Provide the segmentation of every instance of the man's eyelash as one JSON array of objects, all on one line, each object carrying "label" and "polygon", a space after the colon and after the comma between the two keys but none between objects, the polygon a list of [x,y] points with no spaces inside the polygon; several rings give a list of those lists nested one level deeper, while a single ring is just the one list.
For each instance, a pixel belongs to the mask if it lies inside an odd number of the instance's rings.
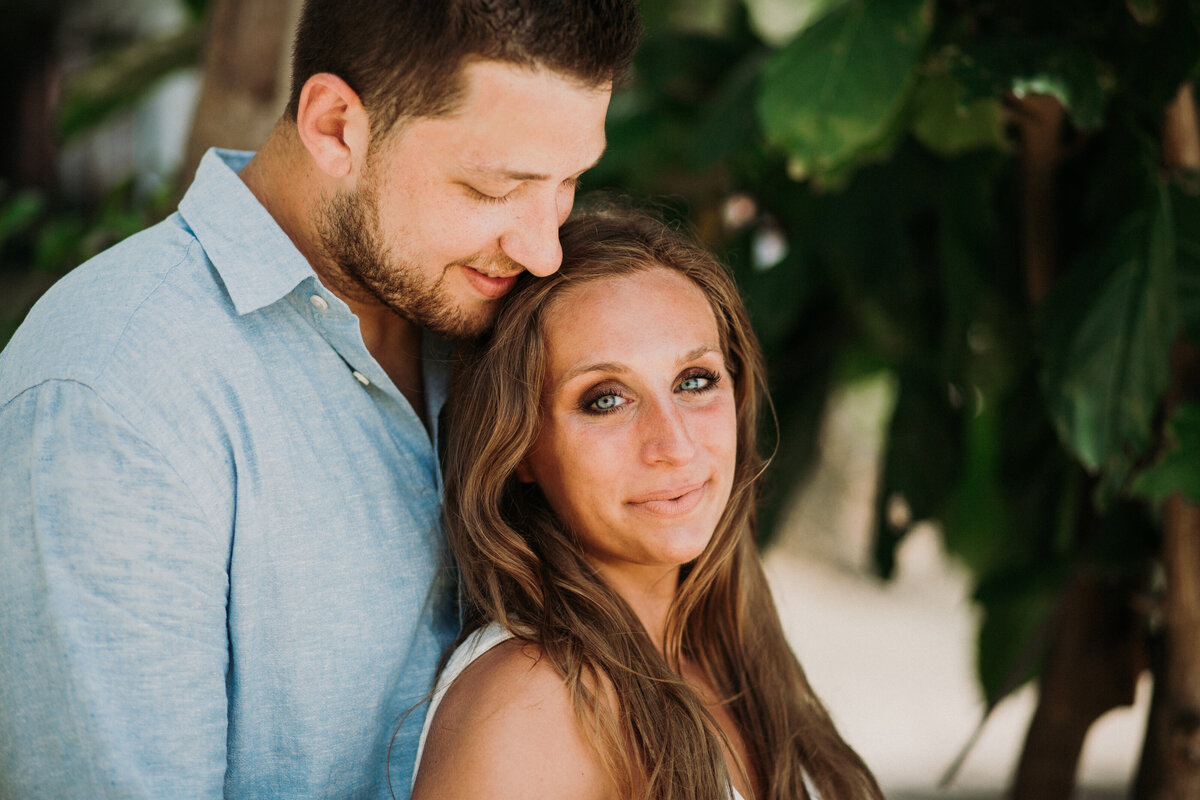
[{"label": "man's eyelash", "polygon": [[507,202],[509,198],[507,194],[499,197],[484,193],[468,185],[467,188],[473,198],[480,202],[494,204],[502,204]]}]

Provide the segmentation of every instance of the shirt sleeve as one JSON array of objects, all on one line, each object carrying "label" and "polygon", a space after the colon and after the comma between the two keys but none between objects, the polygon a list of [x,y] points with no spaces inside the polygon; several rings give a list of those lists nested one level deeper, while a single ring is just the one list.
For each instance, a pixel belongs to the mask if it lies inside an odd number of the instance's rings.
[{"label": "shirt sleeve", "polygon": [[54,380],[29,389],[0,408],[0,680],[0,798],[215,798],[223,796],[227,726],[226,673],[229,657],[226,616],[228,535],[215,530],[186,484],[158,450],[84,384]]}]

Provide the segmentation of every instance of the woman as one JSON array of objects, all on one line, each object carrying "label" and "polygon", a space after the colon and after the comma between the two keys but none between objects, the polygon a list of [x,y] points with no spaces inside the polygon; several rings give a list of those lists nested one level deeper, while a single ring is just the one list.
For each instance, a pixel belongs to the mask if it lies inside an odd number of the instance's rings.
[{"label": "woman", "polygon": [[763,463],[756,449],[757,411],[765,390],[760,352],[733,282],[710,254],[648,215],[610,211],[575,217],[562,228],[563,266],[555,275],[525,282],[506,300],[490,339],[468,354],[452,394],[445,480],[446,531],[459,568],[465,606],[465,639],[448,664],[429,716],[412,797],[731,798],[880,798],[880,791],[866,767],[838,735],[784,639],[754,545],[754,509]]}]

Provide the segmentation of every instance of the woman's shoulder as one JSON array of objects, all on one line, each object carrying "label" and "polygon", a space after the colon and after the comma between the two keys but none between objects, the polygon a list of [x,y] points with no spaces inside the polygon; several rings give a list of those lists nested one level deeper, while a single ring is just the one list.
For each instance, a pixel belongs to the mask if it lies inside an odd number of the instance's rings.
[{"label": "woman's shoulder", "polygon": [[460,673],[447,690],[441,706],[452,717],[458,716],[473,717],[511,710],[515,712],[530,707],[549,711],[565,702],[569,708],[569,695],[563,678],[544,655],[537,644],[520,638],[508,637],[474,658]]},{"label": "woman's shoulder", "polygon": [[613,796],[612,784],[576,715],[566,683],[535,643],[509,637],[474,658],[451,683],[432,718],[412,797],[420,799],[471,796],[527,798],[556,797],[606,798]]}]

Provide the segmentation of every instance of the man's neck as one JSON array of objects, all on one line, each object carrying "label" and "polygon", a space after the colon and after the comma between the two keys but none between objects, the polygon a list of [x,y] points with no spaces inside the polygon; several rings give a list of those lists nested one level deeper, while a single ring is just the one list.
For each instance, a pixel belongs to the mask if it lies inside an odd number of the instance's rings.
[{"label": "man's neck", "polygon": [[342,297],[359,320],[360,330],[365,346],[406,399],[427,428],[429,423],[425,399],[423,374],[421,368],[421,331],[417,326],[382,305],[359,303],[352,298]]},{"label": "man's neck", "polygon": [[347,304],[359,320],[362,339],[367,348],[428,428],[421,363],[421,330],[372,298],[365,290],[339,278],[324,262],[318,233],[310,212],[312,198],[328,195],[333,189],[303,156],[303,149],[291,128],[284,121],[275,129],[262,148],[241,171],[240,177],[308,261],[324,285]]}]

